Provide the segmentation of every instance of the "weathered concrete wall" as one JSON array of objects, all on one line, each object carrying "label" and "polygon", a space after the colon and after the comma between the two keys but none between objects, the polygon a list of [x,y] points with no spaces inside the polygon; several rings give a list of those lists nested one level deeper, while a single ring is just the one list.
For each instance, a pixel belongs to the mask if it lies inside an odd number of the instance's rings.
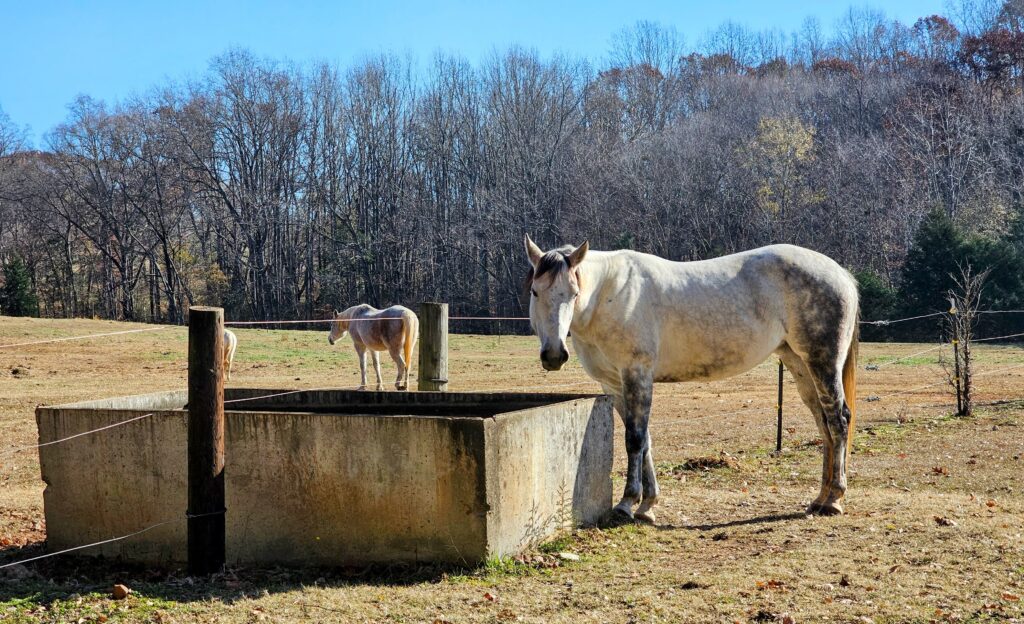
[{"label": "weathered concrete wall", "polygon": [[[326,390],[303,392],[245,405],[249,411],[226,412],[226,521],[228,562],[335,565],[400,560],[474,562],[495,554],[510,554],[548,535],[567,520],[593,522],[611,503],[612,420],[610,400],[605,397],[423,393],[350,393]],[[184,393],[175,392],[36,409],[41,443],[153,412],[150,418],[40,449],[49,547],[55,550],[127,534],[170,519],[170,524],[84,553],[155,563],[182,562],[186,555],[186,414]],[[228,399],[272,393],[265,389],[229,392]],[[467,415],[454,417],[433,415],[444,410]],[[366,415],[375,411],[420,415]]]},{"label": "weathered concrete wall", "polygon": [[[157,411],[154,416],[101,432],[40,448],[41,475],[46,485],[44,492],[44,509],[47,522],[47,547],[54,551],[125,535],[165,521],[174,521],[132,538],[90,549],[81,554],[94,554],[145,562],[183,561],[186,556],[186,413],[181,411]],[[154,410],[67,407],[39,408],[37,414],[40,444],[140,416]]]},{"label": "weathered concrete wall", "polygon": [[485,556],[487,511],[484,498],[483,419],[465,418],[249,413],[229,415],[226,424],[227,557],[229,562],[273,562],[323,565],[403,560],[459,562],[479,560]]},{"label": "weathered concrete wall", "polygon": [[508,556],[538,542],[558,531],[582,524],[594,524],[611,507],[612,499],[613,424],[611,398],[602,397],[574,400],[496,416],[485,423],[488,518],[488,553]]}]

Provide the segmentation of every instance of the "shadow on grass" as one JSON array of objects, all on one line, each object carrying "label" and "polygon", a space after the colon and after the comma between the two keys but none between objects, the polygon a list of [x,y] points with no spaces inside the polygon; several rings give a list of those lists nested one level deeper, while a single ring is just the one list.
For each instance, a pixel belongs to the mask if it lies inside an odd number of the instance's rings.
[{"label": "shadow on grass", "polygon": [[783,522],[794,520],[801,520],[808,517],[805,512],[794,512],[782,514],[771,514],[717,523],[684,525],[680,526],[667,525],[657,527],[663,530],[683,529],[692,530],[707,531],[742,526]]},{"label": "shadow on grass", "polygon": [[[213,600],[227,605],[272,593],[282,593],[310,587],[333,588],[364,585],[399,586],[439,582],[453,575],[476,573],[480,568],[443,564],[396,564],[331,568],[296,568],[290,567],[228,568],[223,572],[206,577],[190,577],[184,566],[157,567],[69,554],[7,568],[0,568],[0,602],[30,609],[44,606],[51,612],[60,611],[66,601],[93,594],[109,598],[114,584],[123,584],[132,589],[133,603],[148,600],[166,603],[193,603]],[[44,544],[38,542],[25,546],[0,548],[0,566],[45,554]]]}]

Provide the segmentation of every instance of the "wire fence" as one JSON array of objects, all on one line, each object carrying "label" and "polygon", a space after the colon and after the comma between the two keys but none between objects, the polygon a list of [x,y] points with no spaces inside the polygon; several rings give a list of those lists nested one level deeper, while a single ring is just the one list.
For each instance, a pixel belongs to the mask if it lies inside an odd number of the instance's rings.
[{"label": "wire fence", "polygon": [[[179,518],[165,520],[127,534],[0,565],[0,570],[128,539],[167,525],[193,518],[225,513],[220,511],[204,514],[186,514]],[[5,450],[4,454],[11,455],[62,443],[113,429],[154,417],[157,413],[151,412],[110,424],[45,442]],[[0,345],[0,349],[18,348],[172,329],[178,326],[162,326],[13,343]],[[487,391],[493,393],[517,391],[546,390],[587,386],[601,386],[595,380],[587,379],[561,384],[515,385]],[[257,321],[227,321],[224,326],[253,327],[263,325],[315,324],[331,323],[338,319],[293,319]],[[307,392],[308,388],[225,400],[224,405],[243,407],[245,403]],[[875,365],[867,365],[868,370],[877,370],[933,352],[940,351],[949,344],[944,343]],[[934,312],[905,318],[861,321],[863,325],[884,326],[941,316],[949,312]],[[875,397],[874,401],[909,395],[951,383],[948,379]],[[452,316],[448,321],[529,321],[529,317],[504,317]],[[994,370],[976,372],[973,377],[996,375],[1023,368],[1022,363]],[[1024,331],[1007,335],[975,338],[973,342],[990,342],[1024,337]],[[761,409],[749,404],[741,409],[723,413],[717,412],[707,416],[725,417],[747,413]],[[979,314],[1003,314],[1024,313],[1024,310],[1002,310],[998,311],[980,311]],[[363,386],[351,386],[341,390],[355,390]],[[388,320],[393,319],[358,319],[359,321]]]}]

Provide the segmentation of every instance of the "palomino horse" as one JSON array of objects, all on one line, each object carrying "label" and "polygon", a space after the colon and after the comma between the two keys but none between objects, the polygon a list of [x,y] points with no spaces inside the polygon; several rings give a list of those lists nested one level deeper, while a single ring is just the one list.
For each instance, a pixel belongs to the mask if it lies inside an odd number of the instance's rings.
[{"label": "palomino horse", "polygon": [[236,349],[238,344],[236,335],[231,331],[225,328],[223,336],[223,366],[225,373],[226,380],[231,380],[231,370]]},{"label": "palomino horse", "polygon": [[397,390],[407,390],[409,382],[409,371],[413,349],[418,336],[418,319],[414,312],[402,306],[392,306],[383,310],[378,310],[367,304],[361,304],[347,309],[335,315],[327,341],[332,345],[350,332],[359,359],[361,375],[361,384],[359,389],[366,389],[366,352],[370,350],[377,381],[377,390],[382,390],[383,386],[381,374],[379,352],[388,351],[399,369],[395,384]]},{"label": "palomino horse", "polygon": [[775,352],[794,377],[801,397],[814,416],[823,440],[823,471],[821,491],[807,512],[833,515],[843,511],[842,500],[847,488],[847,460],[855,413],[855,373],[858,336],[858,291],[854,278],[828,256],[792,245],[774,245],[709,260],[679,263],[635,251],[588,252],[588,244],[543,252],[526,236],[525,245],[532,268],[530,318],[541,344],[540,357],[545,370],[558,370],[568,359],[565,340],[570,331],[581,365],[613,398],[624,425],[628,462],[625,492],[615,511],[653,523],[658,490],[648,427],[654,382],[722,379],[746,372]]}]

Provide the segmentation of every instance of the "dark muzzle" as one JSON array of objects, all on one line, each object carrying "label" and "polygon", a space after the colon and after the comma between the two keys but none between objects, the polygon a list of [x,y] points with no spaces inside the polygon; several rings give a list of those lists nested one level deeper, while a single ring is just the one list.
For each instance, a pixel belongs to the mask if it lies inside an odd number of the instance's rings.
[{"label": "dark muzzle", "polygon": [[540,358],[544,369],[550,371],[557,371],[567,362],[569,355],[565,347],[560,345],[557,349],[547,349],[541,351]]}]

